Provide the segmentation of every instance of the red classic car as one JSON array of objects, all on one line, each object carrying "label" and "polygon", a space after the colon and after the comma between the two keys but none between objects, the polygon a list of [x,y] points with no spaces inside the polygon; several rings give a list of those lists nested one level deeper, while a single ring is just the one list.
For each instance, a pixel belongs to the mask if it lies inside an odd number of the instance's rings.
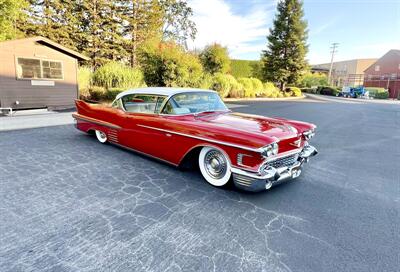
[{"label": "red classic car", "polygon": [[226,185],[232,180],[237,187],[247,190],[258,191],[269,189],[274,185],[300,176],[303,164],[312,156],[317,155],[317,150],[308,143],[314,135],[315,125],[303,122],[238,113],[234,113],[227,108],[216,92],[208,90],[177,88],[143,88],[125,91],[118,95],[111,106],[90,104],[80,100],[76,101],[77,113],[73,114],[78,129],[88,133],[93,133],[102,144],[108,142],[162,160],[178,167],[192,162],[197,165],[206,181],[217,187]]}]

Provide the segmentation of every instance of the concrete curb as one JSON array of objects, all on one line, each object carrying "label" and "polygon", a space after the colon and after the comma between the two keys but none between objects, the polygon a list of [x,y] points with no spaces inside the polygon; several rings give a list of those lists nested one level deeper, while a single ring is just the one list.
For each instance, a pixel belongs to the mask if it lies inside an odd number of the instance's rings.
[{"label": "concrete curb", "polygon": [[21,116],[6,116],[0,117],[0,132],[14,130],[26,129],[46,127],[73,124],[74,120],[72,117],[71,112],[66,113],[56,113],[40,114]]}]

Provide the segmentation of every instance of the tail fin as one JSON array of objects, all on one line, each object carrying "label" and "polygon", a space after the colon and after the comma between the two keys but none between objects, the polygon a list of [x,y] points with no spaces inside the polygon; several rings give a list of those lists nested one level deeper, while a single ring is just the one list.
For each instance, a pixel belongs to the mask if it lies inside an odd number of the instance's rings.
[{"label": "tail fin", "polygon": [[76,107],[78,115],[79,114],[85,115],[89,110],[90,108],[90,105],[84,101],[82,100],[76,99],[75,102]]}]

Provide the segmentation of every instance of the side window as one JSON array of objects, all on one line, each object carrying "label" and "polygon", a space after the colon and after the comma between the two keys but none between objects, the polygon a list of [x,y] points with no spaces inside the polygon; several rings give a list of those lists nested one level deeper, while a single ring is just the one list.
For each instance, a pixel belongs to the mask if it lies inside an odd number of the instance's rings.
[{"label": "side window", "polygon": [[150,95],[144,94],[130,94],[132,95],[127,95],[121,98],[123,107],[127,112],[141,113],[145,113],[150,114],[158,113],[163,102],[166,98],[165,96]]},{"label": "side window", "polygon": [[119,100],[115,100],[112,104],[111,107],[113,108],[117,108],[121,109],[121,99],[117,99]]}]

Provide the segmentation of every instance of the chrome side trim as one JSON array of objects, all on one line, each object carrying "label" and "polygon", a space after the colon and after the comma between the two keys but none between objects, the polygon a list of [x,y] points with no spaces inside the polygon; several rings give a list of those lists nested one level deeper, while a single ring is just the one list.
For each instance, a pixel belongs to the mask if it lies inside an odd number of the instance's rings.
[{"label": "chrome side trim", "polygon": [[74,118],[78,120],[82,120],[88,122],[100,125],[115,129],[121,129],[121,127],[117,125],[112,124],[104,121],[99,120],[94,118],[88,117],[73,113],[72,116]]},{"label": "chrome side trim", "polygon": [[260,148],[252,148],[240,145],[232,144],[227,142],[210,139],[192,135],[187,134],[183,133],[177,132],[172,131],[154,127],[143,125],[138,124],[137,126],[138,126],[163,132],[177,135],[187,137],[196,139],[217,144],[219,144],[227,146],[239,148],[241,149],[260,153]]}]

